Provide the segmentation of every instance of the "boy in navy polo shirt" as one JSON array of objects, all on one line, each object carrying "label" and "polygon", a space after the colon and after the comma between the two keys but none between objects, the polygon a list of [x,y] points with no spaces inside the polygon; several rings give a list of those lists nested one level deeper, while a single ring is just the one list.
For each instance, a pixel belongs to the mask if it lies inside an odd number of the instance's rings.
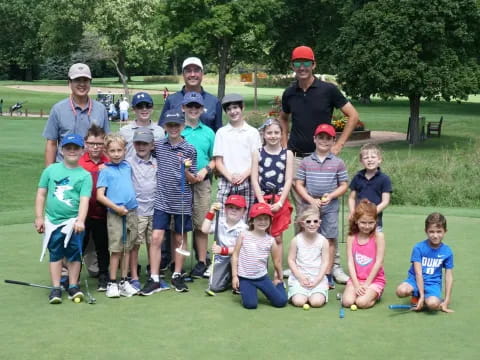
[{"label": "boy in navy polo shirt", "polygon": [[[132,180],[132,168],[124,158],[126,153],[126,141],[119,133],[107,135],[105,139],[106,152],[110,160],[101,171],[97,183],[97,200],[108,208],[107,217],[107,222],[110,257],[110,265],[109,270],[110,280],[107,286],[106,296],[112,298],[123,296],[130,297],[138,293],[127,280],[130,252],[133,246],[133,241],[136,237],[137,228],[135,211],[138,206]],[[121,261],[121,283],[117,285],[116,276]]]},{"label": "boy in navy polo shirt", "polygon": [[151,295],[161,290],[159,272],[161,256],[161,247],[165,233],[170,227],[171,219],[174,218],[174,232],[172,232],[172,254],[175,258],[175,267],[172,276],[172,284],[177,292],[189,291],[180,273],[184,263],[184,255],[174,250],[179,248],[187,250],[187,232],[192,231],[192,191],[189,184],[197,182],[196,176],[197,168],[197,157],[195,148],[181,137],[181,133],[185,126],[185,121],[181,113],[175,110],[170,110],[165,115],[164,127],[169,137],[154,142],[155,155],[157,160],[157,190],[155,194],[152,238],[149,256],[151,268],[151,276],[140,292],[141,295]]},{"label": "boy in navy polo shirt", "polygon": [[368,143],[362,146],[359,153],[360,161],[364,165],[364,169],[358,172],[352,180],[349,186],[351,190],[348,200],[350,219],[354,212],[354,210],[359,201],[365,198],[377,205],[377,231],[383,231],[382,212],[389,204],[392,188],[391,182],[389,177],[381,171],[379,166],[382,162],[382,155],[381,150],[377,145]]}]

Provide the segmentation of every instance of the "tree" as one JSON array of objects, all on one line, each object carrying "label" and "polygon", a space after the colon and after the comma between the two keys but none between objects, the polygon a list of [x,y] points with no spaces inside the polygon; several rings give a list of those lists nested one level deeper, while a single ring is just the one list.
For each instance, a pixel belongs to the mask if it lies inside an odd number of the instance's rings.
[{"label": "tree", "polygon": [[480,21],[478,5],[475,0],[437,0],[428,2],[412,0],[384,0],[364,2],[350,1],[344,9],[345,23],[335,43],[335,54],[339,80],[347,94],[356,97],[363,97],[376,94],[384,98],[396,96],[408,96],[410,107],[411,131],[409,138],[412,143],[418,143],[420,139],[418,124],[421,98],[432,99],[465,99],[480,88],[480,70],[478,62],[479,28]]}]

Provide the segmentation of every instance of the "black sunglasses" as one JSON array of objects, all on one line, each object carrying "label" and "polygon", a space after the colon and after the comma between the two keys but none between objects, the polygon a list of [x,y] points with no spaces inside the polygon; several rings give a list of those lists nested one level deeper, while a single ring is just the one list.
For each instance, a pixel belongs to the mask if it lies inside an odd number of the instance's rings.
[{"label": "black sunglasses", "polygon": [[187,103],[185,106],[189,108],[193,108],[198,109],[202,107],[202,105],[198,103],[194,102],[190,102],[192,103]]},{"label": "black sunglasses", "polygon": [[136,109],[151,109],[153,106],[153,104],[147,103],[140,103],[135,106]]}]

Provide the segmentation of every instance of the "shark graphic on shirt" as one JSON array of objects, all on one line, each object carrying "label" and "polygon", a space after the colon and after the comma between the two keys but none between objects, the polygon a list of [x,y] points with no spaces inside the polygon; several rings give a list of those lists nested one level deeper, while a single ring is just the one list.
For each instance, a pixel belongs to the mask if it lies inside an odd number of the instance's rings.
[{"label": "shark graphic on shirt", "polygon": [[55,184],[56,184],[54,193],[53,194],[58,200],[64,203],[70,207],[72,207],[72,202],[71,204],[72,199],[66,199],[65,196],[65,192],[74,188],[70,185],[69,186],[70,180],[68,176],[58,181],[54,180]]}]

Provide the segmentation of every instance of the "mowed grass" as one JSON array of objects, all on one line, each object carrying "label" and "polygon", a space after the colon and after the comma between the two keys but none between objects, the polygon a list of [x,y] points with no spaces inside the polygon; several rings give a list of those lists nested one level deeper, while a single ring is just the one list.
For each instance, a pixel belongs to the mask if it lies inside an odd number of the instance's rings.
[{"label": "mowed grass", "polygon": [[[372,309],[353,312],[347,309],[344,320],[338,318],[339,305],[334,296],[343,286],[329,292],[330,302],[323,308],[306,311],[289,305],[281,310],[270,307],[261,295],[258,310],[249,311],[242,308],[240,298],[228,292],[210,298],[203,293],[208,280],[198,280],[190,285],[190,293],[178,294],[172,290],[147,297],[107,299],[104,294],[92,291],[97,300],[97,305],[75,304],[65,298],[62,305],[53,306],[47,303],[48,290],[0,283],[0,315],[3,325],[0,329],[0,344],[2,348],[2,359],[99,359],[113,356],[118,359],[161,357],[172,359],[196,358],[201,359],[296,359],[322,356],[337,359],[410,359],[477,359],[479,347],[478,336],[480,316],[477,307],[479,270],[475,248],[480,219],[455,215],[456,209],[447,210],[448,232],[445,241],[452,247],[455,254],[454,285],[452,302],[453,314],[400,311],[387,310],[387,304],[408,302],[395,298],[395,286],[405,278],[412,246],[424,238],[423,223],[427,209],[393,207],[385,214],[385,230],[387,242],[385,266],[388,283],[381,301]],[[48,284],[49,280],[47,261],[39,264],[40,238],[29,224],[1,226],[2,255],[0,261],[3,278]],[[95,288],[97,280],[89,278],[90,287]],[[340,244],[343,257],[346,244]],[[145,265],[145,252],[141,262]],[[291,230],[285,238],[291,238]]]}]

